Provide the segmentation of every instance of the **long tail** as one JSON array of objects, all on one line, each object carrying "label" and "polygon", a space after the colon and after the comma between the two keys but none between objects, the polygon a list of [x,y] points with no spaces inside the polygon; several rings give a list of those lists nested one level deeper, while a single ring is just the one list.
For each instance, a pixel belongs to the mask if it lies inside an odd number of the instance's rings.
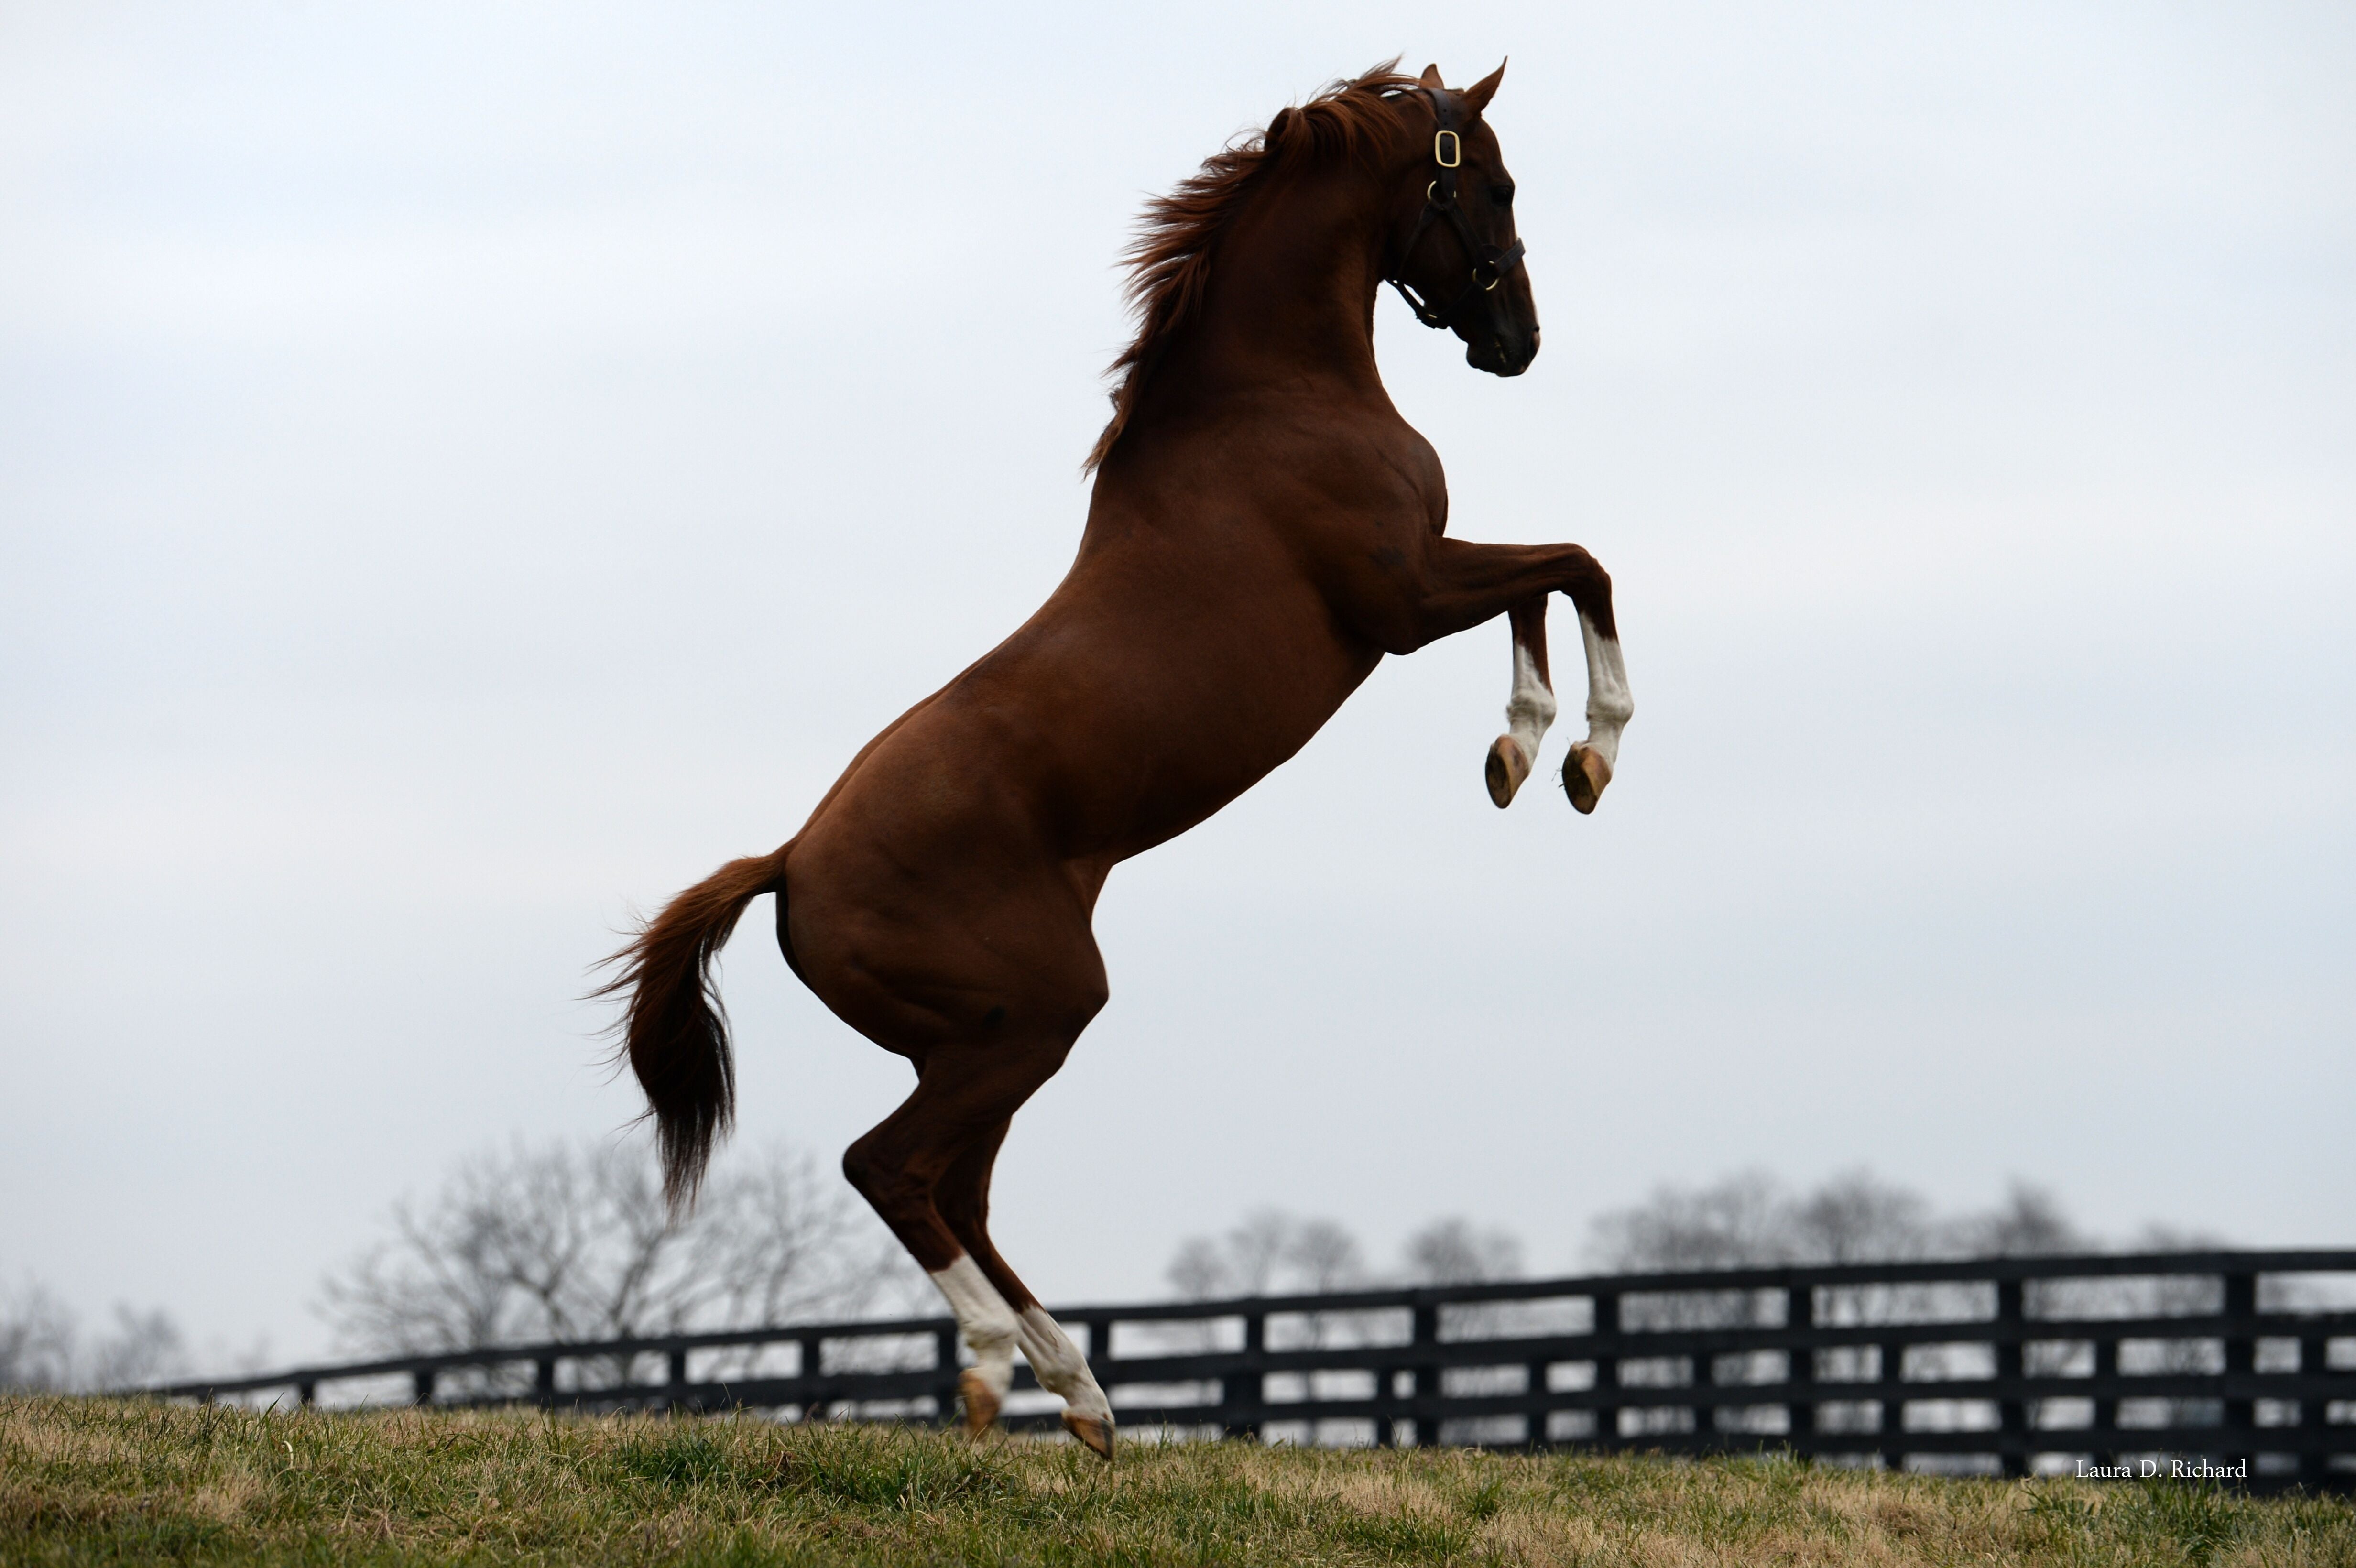
[{"label": "long tail", "polygon": [[676,898],[605,963],[620,965],[619,972],[596,995],[628,994],[626,1014],[616,1024],[626,1057],[645,1093],[656,1125],[666,1200],[674,1214],[691,1207],[714,1147],[734,1123],[734,1062],[725,1016],[711,979],[710,965],[754,898],[783,887],[787,846],[771,855],[736,859]]}]

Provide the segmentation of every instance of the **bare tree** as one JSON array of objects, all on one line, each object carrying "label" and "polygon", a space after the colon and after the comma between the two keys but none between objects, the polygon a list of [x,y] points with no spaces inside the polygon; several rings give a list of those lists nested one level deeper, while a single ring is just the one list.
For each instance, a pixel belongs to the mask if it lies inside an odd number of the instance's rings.
[{"label": "bare tree", "polygon": [[1782,1249],[1794,1261],[1841,1264],[1909,1260],[1942,1251],[1943,1230],[1927,1201],[1915,1192],[1878,1180],[1869,1171],[1856,1170],[1835,1176],[1816,1189],[1777,1205],[1777,1228],[1785,1238]]},{"label": "bare tree", "polygon": [[2068,1218],[2057,1198],[2048,1189],[2016,1179],[2010,1184],[2004,1202],[1987,1213],[1965,1216],[1949,1227],[1958,1251],[1976,1256],[2038,1256],[2096,1250],[2100,1243]]},{"label": "bare tree", "polygon": [[1185,1300],[1272,1294],[1316,1294],[1346,1289],[1365,1282],[1367,1275],[1362,1245],[1343,1225],[1332,1220],[1304,1219],[1274,1208],[1256,1211],[1218,1238],[1194,1237],[1183,1242],[1165,1275]]},{"label": "bare tree", "polygon": [[[1218,1238],[1193,1237],[1182,1243],[1165,1275],[1183,1299],[1200,1300],[1236,1296],[1325,1294],[1351,1289],[1369,1280],[1362,1245],[1346,1228],[1331,1219],[1308,1219],[1271,1208],[1255,1211]],[[1348,1342],[1364,1331],[1356,1314],[1319,1312],[1275,1326],[1271,1331],[1289,1347]],[[1209,1325],[1173,1325],[1159,1332],[1153,1342],[1170,1352],[1209,1346]]]},{"label": "bare tree", "polygon": [[0,1389],[51,1392],[121,1390],[161,1381],[183,1370],[186,1360],[184,1338],[174,1320],[161,1308],[141,1313],[119,1303],[114,1309],[114,1330],[85,1344],[73,1311],[37,1282],[28,1280],[0,1301]]},{"label": "bare tree", "polygon": [[1505,1230],[1479,1230],[1465,1217],[1449,1217],[1431,1221],[1408,1237],[1402,1249],[1405,1277],[1413,1284],[1431,1285],[1479,1283],[1518,1278],[1523,1272],[1523,1248],[1520,1240]]},{"label": "bare tree", "polygon": [[1301,1217],[1272,1207],[1253,1211],[1219,1237],[1189,1237],[1176,1252],[1165,1274],[1180,1298],[1193,1300],[1274,1294],[1323,1294],[1366,1286],[1386,1278],[1418,1284],[1473,1283],[1518,1277],[1524,1267],[1520,1239],[1501,1229],[1482,1230],[1463,1216],[1435,1219],[1406,1239],[1398,1269],[1381,1275],[1368,1266],[1361,1242],[1337,1221]]},{"label": "bare tree", "polygon": [[114,1331],[98,1339],[90,1349],[84,1370],[84,1386],[96,1390],[129,1389],[163,1381],[184,1371],[187,1365],[186,1341],[175,1320],[160,1307],[142,1313],[120,1303],[113,1309]]},{"label": "bare tree", "polygon": [[1735,1174],[1707,1187],[1688,1189],[1661,1185],[1644,1203],[1605,1213],[1592,1221],[1588,1250],[1591,1260],[1602,1268],[1630,1272],[1702,1270],[1794,1262],[1798,1240],[1789,1221],[1786,1199],[1772,1178],[1756,1170]]},{"label": "bare tree", "polygon": [[1300,1288],[1318,1294],[1346,1290],[1365,1283],[1367,1272],[1358,1240],[1338,1222],[1329,1220],[1309,1220],[1297,1225],[1282,1259],[1291,1268]]},{"label": "bare tree", "polygon": [[0,1390],[57,1392],[75,1386],[76,1334],[72,1315],[59,1300],[37,1282],[28,1279],[0,1301]]},{"label": "bare tree", "polygon": [[341,1342],[359,1351],[432,1352],[527,1341],[578,1342],[856,1315],[898,1300],[919,1278],[873,1218],[804,1157],[781,1148],[745,1152],[716,1168],[691,1218],[669,1223],[658,1173],[643,1149],[594,1141],[479,1154],[461,1163],[429,1200],[395,1205],[391,1236],[326,1279],[322,1305]]}]

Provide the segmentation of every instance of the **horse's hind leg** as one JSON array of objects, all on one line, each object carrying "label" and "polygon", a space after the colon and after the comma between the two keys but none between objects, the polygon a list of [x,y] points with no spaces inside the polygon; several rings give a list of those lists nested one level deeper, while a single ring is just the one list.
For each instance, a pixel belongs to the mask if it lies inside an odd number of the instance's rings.
[{"label": "horse's hind leg", "polygon": [[[918,1083],[904,1104],[844,1153],[844,1173],[932,1279],[948,1302],[978,1363],[959,1378],[969,1428],[987,1430],[1011,1384],[1013,1353],[1025,1327],[1015,1304],[1035,1306],[989,1245],[978,1219],[991,1157],[1011,1117],[1057,1069],[1108,997],[1104,968],[1087,923],[1098,879],[1045,855],[1013,824],[959,821],[952,831],[931,825],[917,851],[886,854],[862,821],[847,829],[819,821],[798,842],[789,941],[813,988],[838,1018],[915,1063]],[[917,859],[928,869],[920,880],[908,867]]]},{"label": "horse's hind leg", "polygon": [[1076,1346],[999,1254],[987,1231],[989,1188],[994,1162],[1008,1126],[1004,1122],[967,1148],[951,1166],[936,1189],[936,1207],[949,1228],[1017,1316],[1016,1339],[1042,1385],[1066,1401],[1061,1420],[1066,1430],[1103,1458],[1112,1458],[1114,1422],[1108,1401]]},{"label": "horse's hind leg", "polygon": [[959,1376],[969,1429],[980,1434],[990,1427],[1011,1384],[1013,1351],[1027,1327],[1007,1288],[1025,1306],[1036,1306],[988,1244],[973,1247],[945,1215],[944,1208],[964,1219],[975,1183],[952,1175],[974,1150],[985,1180],[991,1158],[1012,1113],[1059,1068],[1087,1018],[1102,1004],[1101,970],[1096,968],[1094,993],[1064,1008],[1019,1008],[1043,1021],[1026,1032],[999,1006],[986,1015],[978,1032],[936,1041],[922,1052],[917,1087],[902,1106],[845,1151],[844,1173],[915,1257],[946,1298],[978,1363]]},{"label": "horse's hind leg", "polygon": [[1541,592],[1508,611],[1513,644],[1513,688],[1505,711],[1509,729],[1493,742],[1484,764],[1484,779],[1493,803],[1501,809],[1508,805],[1537,763],[1543,738],[1558,709],[1550,684],[1546,641],[1547,596]]},{"label": "horse's hind leg", "polygon": [[947,1301],[978,1363],[958,1379],[969,1428],[979,1433],[991,1427],[1012,1379],[1012,1357],[1020,1326],[1018,1315],[951,1229],[937,1207],[936,1192],[960,1155],[1005,1118],[1054,1068],[1050,1064],[1012,1093],[991,1092],[990,1074],[977,1066],[1006,1066],[1013,1048],[992,1063],[976,1062],[970,1047],[937,1047],[919,1067],[918,1087],[896,1111],[850,1147],[843,1158],[844,1173],[927,1274]]}]

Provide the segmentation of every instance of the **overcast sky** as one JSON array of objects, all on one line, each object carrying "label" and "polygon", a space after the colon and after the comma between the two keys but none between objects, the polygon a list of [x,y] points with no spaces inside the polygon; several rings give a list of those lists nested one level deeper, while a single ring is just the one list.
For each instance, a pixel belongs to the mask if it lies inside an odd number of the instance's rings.
[{"label": "overcast sky", "polygon": [[[1378,1248],[1447,1211],[1518,1230],[1537,1269],[1569,1268],[1595,1211],[1751,1165],[1804,1182],[1861,1163],[1960,1208],[2028,1177],[2115,1236],[2155,1219],[2263,1244],[2356,1242],[2356,13],[2342,5],[1298,5],[1294,6],[5,5],[0,32],[0,1276],[38,1275],[82,1308],[158,1301],[205,1337],[316,1349],[316,1279],[460,1153],[513,1136],[609,1135],[639,1104],[601,1071],[584,974],[632,911],[790,835],[858,744],[1018,624],[1061,575],[1078,536],[1107,363],[1127,336],[1113,262],[1143,197],[1284,104],[1397,51],[1463,81],[1513,59],[1492,116],[1513,169],[1547,347],[1526,378],[1486,379],[1387,296],[1376,337],[1393,397],[1447,462],[1461,537],[1584,542],[1613,571],[1638,713],[1598,816],[1537,786],[1500,815],[1480,778],[1509,683],[1502,624],[1386,665],[1301,756],[1196,832],[1115,872],[1098,911],[1114,999],[1012,1136],[994,1206],[1002,1250],[1051,1301],[1151,1294],[1174,1243],[1268,1200],[1344,1220]],[[905,1092],[906,1068],[834,1021],[778,962],[761,911],[726,956],[746,1132],[834,1154]]]}]

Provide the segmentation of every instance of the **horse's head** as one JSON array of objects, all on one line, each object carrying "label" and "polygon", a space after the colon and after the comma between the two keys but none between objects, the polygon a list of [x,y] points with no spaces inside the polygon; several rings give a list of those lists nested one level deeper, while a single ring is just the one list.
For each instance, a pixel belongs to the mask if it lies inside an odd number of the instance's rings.
[{"label": "horse's head", "polygon": [[1468,345],[1467,363],[1502,377],[1519,375],[1537,356],[1540,329],[1513,212],[1514,187],[1495,135],[1483,116],[1503,77],[1504,65],[1467,90],[1447,90],[1435,65],[1426,69],[1416,90],[1400,92],[1398,101],[1412,129],[1415,150],[1395,192],[1386,273],[1426,325],[1451,330]]}]

